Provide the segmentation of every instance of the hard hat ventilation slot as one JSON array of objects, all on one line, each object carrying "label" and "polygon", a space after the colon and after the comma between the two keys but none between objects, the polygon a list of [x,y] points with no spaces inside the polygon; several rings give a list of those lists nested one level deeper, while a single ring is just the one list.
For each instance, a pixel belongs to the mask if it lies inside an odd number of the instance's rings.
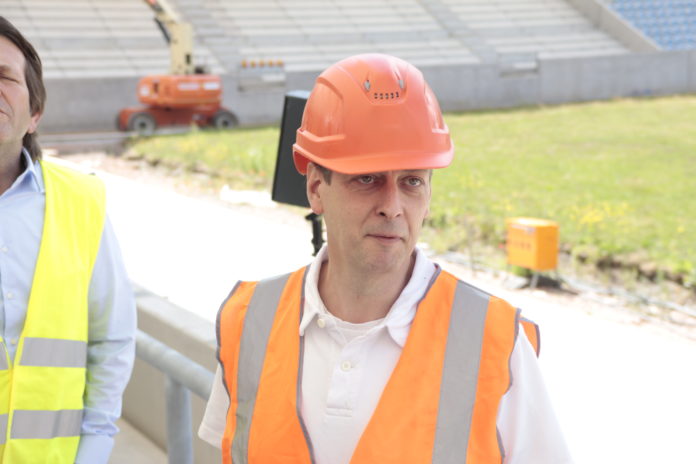
[{"label": "hard hat ventilation slot", "polygon": [[385,100],[389,100],[399,98],[399,92],[382,92],[378,93],[376,92],[372,95],[374,95],[374,99]]}]

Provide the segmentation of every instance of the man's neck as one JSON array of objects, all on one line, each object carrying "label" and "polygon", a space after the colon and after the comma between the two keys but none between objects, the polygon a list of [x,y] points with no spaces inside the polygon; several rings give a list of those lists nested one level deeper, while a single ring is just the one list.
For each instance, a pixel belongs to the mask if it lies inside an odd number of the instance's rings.
[{"label": "man's neck", "polygon": [[[5,149],[5,147],[0,147],[0,195],[10,188],[22,172],[24,167],[21,146],[16,151],[14,147]],[[13,155],[10,153],[16,153]]]},{"label": "man's neck", "polygon": [[352,323],[362,323],[384,318],[407,284],[411,276],[415,262],[415,252],[401,268],[377,274],[352,269],[347,265],[342,266],[330,261],[325,261],[321,266],[318,285],[320,295],[329,312],[340,319]]}]

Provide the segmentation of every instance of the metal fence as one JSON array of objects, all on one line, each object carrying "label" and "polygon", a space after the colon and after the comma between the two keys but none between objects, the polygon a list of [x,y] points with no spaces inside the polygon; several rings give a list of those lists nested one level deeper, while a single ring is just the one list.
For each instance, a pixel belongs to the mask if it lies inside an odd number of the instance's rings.
[{"label": "metal fence", "polygon": [[212,387],[214,375],[210,371],[142,331],[138,329],[136,339],[136,353],[137,357],[164,373],[166,377],[167,445],[168,464],[193,464],[193,446],[190,392],[194,393],[205,400],[209,397]]}]

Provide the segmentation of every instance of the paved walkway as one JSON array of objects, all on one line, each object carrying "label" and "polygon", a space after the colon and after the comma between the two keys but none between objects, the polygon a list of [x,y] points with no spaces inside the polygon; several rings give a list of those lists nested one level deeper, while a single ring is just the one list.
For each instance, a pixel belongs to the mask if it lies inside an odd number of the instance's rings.
[{"label": "paved walkway", "polygon": [[117,424],[120,429],[120,433],[116,436],[113,451],[109,463],[112,464],[167,464],[168,461],[166,453],[127,422],[121,419]]},{"label": "paved walkway", "polygon": [[[501,287],[500,282],[485,276],[471,276],[469,271],[444,262],[445,267],[519,306],[542,326],[541,364],[564,431],[577,463],[595,464],[638,463],[696,463],[696,454],[692,442],[696,428],[696,343],[665,330],[643,323],[635,315],[570,296],[551,296],[541,291],[508,291]],[[220,304],[237,279],[253,279],[288,271],[311,260],[310,228],[301,216],[283,208],[232,206],[185,197],[169,190],[106,174],[100,174],[107,184],[110,217],[118,234],[132,280],[212,321]]]}]

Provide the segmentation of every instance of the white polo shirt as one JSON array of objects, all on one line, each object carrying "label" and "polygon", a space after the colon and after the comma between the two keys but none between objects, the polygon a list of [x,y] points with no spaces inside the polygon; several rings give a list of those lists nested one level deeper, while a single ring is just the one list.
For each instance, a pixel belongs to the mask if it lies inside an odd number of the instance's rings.
[{"label": "white polo shirt", "polygon": [[[423,297],[436,271],[436,266],[418,248],[412,277],[384,319],[361,324],[353,324],[340,320],[327,311],[318,292],[318,280],[321,263],[328,258],[325,246],[310,266],[305,283],[305,307],[298,334],[305,339],[300,400],[300,412],[310,438],[317,464],[348,464],[361,435],[400,356],[416,312],[417,304]],[[511,357],[512,386],[502,399],[497,422],[506,456],[504,464],[562,464],[572,462],[548,398],[532,346],[521,329]],[[199,431],[200,438],[219,448],[224,434],[229,398],[221,380],[221,370],[218,366],[211,395]]]}]

